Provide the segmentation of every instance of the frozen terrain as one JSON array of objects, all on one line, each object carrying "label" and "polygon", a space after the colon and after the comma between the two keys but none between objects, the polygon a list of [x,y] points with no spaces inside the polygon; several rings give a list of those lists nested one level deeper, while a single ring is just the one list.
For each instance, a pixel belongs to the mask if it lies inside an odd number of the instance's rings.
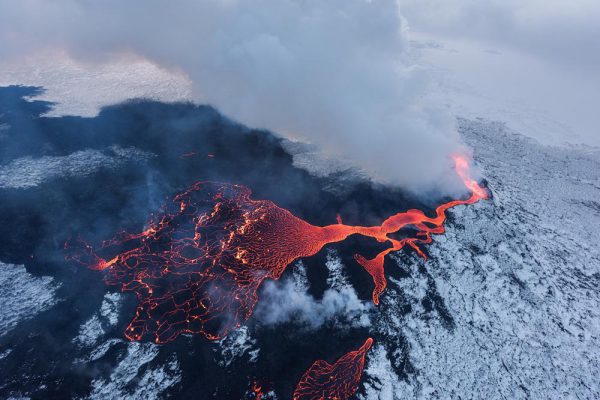
[{"label": "frozen terrain", "polygon": [[[503,124],[479,120],[460,120],[463,138],[471,147],[493,194],[491,201],[452,210],[446,234],[436,237],[429,249],[431,259],[425,263],[417,258],[395,257],[396,265],[410,275],[402,280],[391,279],[374,327],[387,340],[377,345],[370,355],[363,399],[446,398],[537,398],[568,398],[591,399],[600,397],[600,387],[597,377],[600,365],[600,252],[597,245],[600,241],[600,153],[598,149],[545,147],[531,140],[508,131]],[[392,366],[402,371],[399,377]]]},{"label": "frozen terrain", "polygon": [[32,56],[23,62],[0,62],[0,86],[17,85],[43,86],[47,91],[35,98],[39,100],[59,101],[49,114],[55,116],[64,115],[95,116],[103,106],[117,103],[133,98],[146,98],[167,101],[191,100],[192,96],[191,82],[181,73],[166,70],[144,59],[128,57],[105,63],[88,63],[77,61],[65,54],[48,53]]},{"label": "frozen terrain", "polygon": [[65,156],[45,156],[37,158],[27,157],[18,158],[5,165],[0,165],[0,189],[10,188],[19,189],[34,187],[49,179],[56,178],[66,178],[74,176],[87,176],[102,168],[117,168],[130,161],[140,162],[150,158],[152,154],[133,148],[123,148],[115,146],[103,151],[89,149],[75,152]]},{"label": "frozen terrain", "polygon": [[56,292],[60,286],[52,277],[44,276],[40,277],[34,276],[28,273],[23,265],[7,264],[0,262],[0,299],[2,306],[0,309],[0,336],[6,334],[20,322],[33,317],[39,313],[50,308],[59,301],[55,296]]}]

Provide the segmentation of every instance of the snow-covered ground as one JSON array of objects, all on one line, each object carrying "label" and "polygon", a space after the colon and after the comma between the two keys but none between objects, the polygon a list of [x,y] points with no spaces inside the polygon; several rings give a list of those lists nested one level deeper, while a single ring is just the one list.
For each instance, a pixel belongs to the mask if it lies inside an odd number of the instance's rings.
[{"label": "snow-covered ground", "polygon": [[60,286],[52,277],[45,276],[37,277],[32,275],[27,272],[24,265],[7,264],[0,262],[0,305],[0,336],[6,334],[20,322],[33,317],[41,312],[46,310],[56,304],[59,300],[56,296],[56,292]]},{"label": "snow-covered ground", "polygon": [[102,168],[117,168],[127,162],[134,161],[140,162],[152,157],[152,154],[135,148],[123,148],[115,146],[103,151],[89,149],[75,152],[65,156],[45,156],[37,158],[27,157],[18,158],[5,165],[0,165],[0,189],[10,188],[22,189],[34,187],[49,179],[61,177],[86,176],[91,174]]},{"label": "snow-covered ground", "polygon": [[173,354],[167,363],[154,368],[149,366],[159,353],[159,346],[151,343],[128,342],[126,351],[121,355],[118,363],[107,379],[100,378],[92,381],[92,390],[89,399],[157,399],[162,398],[162,393],[167,389],[180,381],[179,363]]},{"label": "snow-covered ground", "polygon": [[[73,340],[80,348],[87,348],[97,344],[98,340],[101,339],[106,332],[105,327],[113,327],[117,324],[119,315],[120,308],[122,301],[122,294],[118,293],[107,293],[104,297],[100,309],[83,324],[81,325],[77,336]],[[98,348],[90,354],[90,359],[98,358]]]},{"label": "snow-covered ground", "polygon": [[133,98],[146,98],[163,101],[183,101],[192,99],[192,86],[190,80],[183,74],[176,71],[164,69],[144,59],[130,57],[126,57],[105,63],[87,63],[75,60],[67,55],[59,53],[50,53],[31,56],[25,60],[9,62],[0,62],[0,86],[16,85],[41,86],[47,90],[35,99],[56,102],[55,106],[49,115],[57,116],[64,115],[95,116],[103,106],[114,104]]},{"label": "snow-covered ground", "polygon": [[[366,398],[394,399],[417,398],[568,398],[591,399],[600,397],[600,385],[597,377],[600,370],[600,257],[600,153],[598,149],[545,147],[532,140],[508,131],[503,124],[480,120],[460,120],[463,138],[471,147],[493,194],[493,199],[473,206],[461,206],[449,212],[453,217],[446,234],[437,237],[429,248],[431,259],[424,264],[426,273],[418,271],[423,261],[414,258],[407,264],[396,258],[398,266],[409,273],[411,277],[397,281],[392,279],[373,327],[382,335],[390,338],[390,343],[379,343],[370,354],[366,374]],[[424,300],[434,289],[444,302],[430,312],[425,309]],[[396,377],[391,366],[405,365],[407,361],[410,366],[405,377]],[[397,332],[406,339],[401,344],[393,343]],[[411,310],[405,317],[399,312],[409,305]]]},{"label": "snow-covered ground", "polygon": [[432,98],[434,104],[444,104],[454,116],[475,119],[479,117],[506,122],[510,128],[545,144],[560,145],[567,143],[575,143],[600,146],[600,135],[598,130],[600,115],[596,110],[600,100],[600,93],[597,89],[600,77],[597,70],[577,69],[570,65],[564,65],[511,47],[468,39],[411,31],[412,50],[417,62],[429,71],[432,83],[428,96]]}]

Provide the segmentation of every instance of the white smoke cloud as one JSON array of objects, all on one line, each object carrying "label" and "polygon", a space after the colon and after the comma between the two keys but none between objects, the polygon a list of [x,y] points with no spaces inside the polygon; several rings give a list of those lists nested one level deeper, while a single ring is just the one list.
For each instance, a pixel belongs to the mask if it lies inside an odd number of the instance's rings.
[{"label": "white smoke cloud", "polygon": [[412,63],[408,48],[407,27],[394,0],[255,0],[197,0],[91,1],[0,0],[0,57],[16,57],[50,49],[61,50],[86,61],[101,62],[123,53],[140,55],[164,66],[185,72],[193,81],[197,99],[214,105],[225,114],[250,126],[269,129],[286,136],[313,142],[326,152],[351,160],[378,180],[403,185],[415,190],[435,186],[451,169],[450,154],[462,150],[452,117],[436,105],[423,100],[428,88],[427,72]]},{"label": "white smoke cloud", "polygon": [[368,315],[371,306],[358,298],[355,291],[350,287],[344,287],[337,289],[327,289],[320,301],[316,299],[291,281],[287,280],[281,283],[267,282],[261,294],[261,300],[258,304],[255,313],[257,319],[267,325],[276,325],[292,321],[312,329],[319,328],[328,322],[335,321],[339,324],[344,323],[354,326],[368,326],[370,322]]},{"label": "white smoke cloud", "polygon": [[301,262],[295,263],[293,271],[293,278],[282,281],[270,281],[266,283],[260,295],[260,299],[254,313],[255,317],[262,323],[268,325],[277,325],[293,321],[309,329],[316,329],[327,323],[335,322],[338,327],[342,325],[366,327],[370,325],[369,313],[373,308],[371,303],[361,301],[353,288],[348,282],[344,273],[341,261],[333,252],[328,252],[326,265],[329,271],[327,282],[329,287],[324,293],[322,298],[318,300],[308,293],[309,284],[304,266]]}]

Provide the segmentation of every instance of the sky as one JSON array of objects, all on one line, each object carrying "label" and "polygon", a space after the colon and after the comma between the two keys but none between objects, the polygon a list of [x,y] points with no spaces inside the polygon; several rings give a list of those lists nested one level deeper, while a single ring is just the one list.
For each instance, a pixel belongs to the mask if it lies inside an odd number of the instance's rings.
[{"label": "sky", "polygon": [[[416,192],[439,188],[444,191],[456,190],[460,182],[450,179],[452,154],[470,151],[460,141],[455,116],[482,117],[506,122],[510,128],[549,144],[578,143],[600,146],[600,113],[594,112],[600,102],[600,74],[597,67],[600,60],[600,2],[589,0],[558,1],[554,0],[329,0],[208,0],[80,1],[0,0],[0,84],[35,72],[38,82],[48,81],[63,96],[78,92],[69,86],[90,86],[90,80],[104,82],[95,86],[131,88],[131,95],[153,96],[152,82],[156,82],[157,98],[190,99],[214,105],[225,114],[249,126],[268,129],[286,137],[314,143],[326,153],[354,163],[380,182],[399,185]],[[103,101],[115,100],[110,91],[98,89]],[[68,73],[81,77],[75,82]]]}]

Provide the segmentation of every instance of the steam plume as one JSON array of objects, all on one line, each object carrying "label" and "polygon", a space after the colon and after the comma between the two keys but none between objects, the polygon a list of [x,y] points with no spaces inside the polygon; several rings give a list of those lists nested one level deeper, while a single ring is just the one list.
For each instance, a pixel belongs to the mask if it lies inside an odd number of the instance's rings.
[{"label": "steam plume", "polygon": [[43,0],[27,0],[16,2],[0,0],[0,57],[14,57],[50,49],[64,50],[87,61],[105,61],[118,54],[133,53],[151,60],[163,66],[184,71],[193,81],[198,100],[212,104],[225,114],[249,126],[269,129],[289,137],[313,142],[328,153],[349,159],[380,181],[402,185],[415,190],[435,186],[450,169],[449,155],[461,149],[453,119],[445,112],[421,100],[427,89],[427,73],[412,64],[408,50],[407,29],[394,0],[369,1],[365,0],[259,0],[250,2],[241,0],[179,0],[167,2],[156,0],[122,2],[117,0],[48,2]]}]

